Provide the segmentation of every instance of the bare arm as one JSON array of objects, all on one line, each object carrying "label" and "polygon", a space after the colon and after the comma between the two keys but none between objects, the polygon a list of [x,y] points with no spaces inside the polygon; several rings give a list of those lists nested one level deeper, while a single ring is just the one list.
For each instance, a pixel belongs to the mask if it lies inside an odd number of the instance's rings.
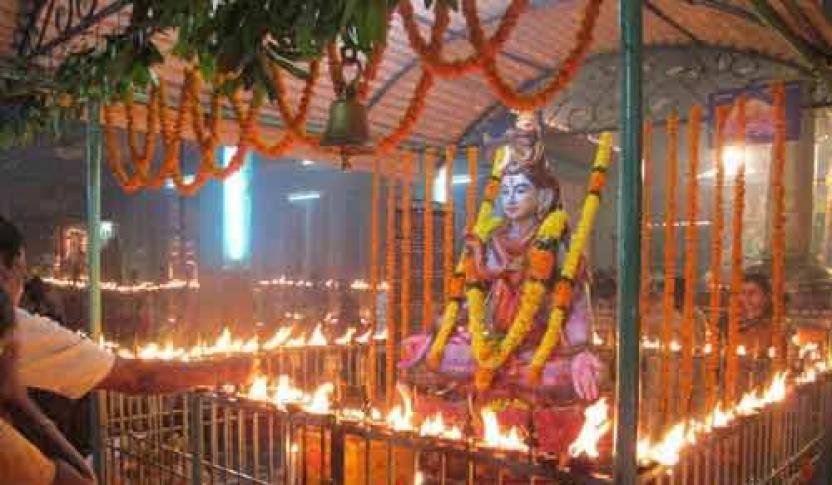
[{"label": "bare arm", "polygon": [[212,387],[222,383],[241,384],[245,383],[251,372],[253,359],[250,355],[209,362],[172,362],[117,358],[110,372],[95,388],[132,394],[145,393],[167,393],[185,391],[200,387]]}]

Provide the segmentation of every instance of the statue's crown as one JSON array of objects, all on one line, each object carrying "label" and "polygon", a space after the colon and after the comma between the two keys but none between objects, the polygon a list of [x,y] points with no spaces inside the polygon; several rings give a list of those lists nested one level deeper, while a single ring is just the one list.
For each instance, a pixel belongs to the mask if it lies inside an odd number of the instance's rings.
[{"label": "statue's crown", "polygon": [[515,126],[507,132],[507,153],[503,163],[502,172],[511,174],[538,168],[546,170],[546,164],[544,153],[544,147],[536,117],[534,112],[524,111],[517,114]]}]

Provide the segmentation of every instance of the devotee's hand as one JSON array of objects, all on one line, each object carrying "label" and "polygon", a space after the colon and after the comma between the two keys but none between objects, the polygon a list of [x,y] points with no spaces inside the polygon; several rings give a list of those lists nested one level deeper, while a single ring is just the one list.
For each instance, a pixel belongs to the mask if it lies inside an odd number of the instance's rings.
[{"label": "devotee's hand", "polygon": [[597,399],[599,392],[599,376],[602,369],[602,365],[599,359],[595,355],[588,351],[584,351],[573,358],[571,364],[571,372],[573,384],[576,394],[582,399],[591,401]]}]

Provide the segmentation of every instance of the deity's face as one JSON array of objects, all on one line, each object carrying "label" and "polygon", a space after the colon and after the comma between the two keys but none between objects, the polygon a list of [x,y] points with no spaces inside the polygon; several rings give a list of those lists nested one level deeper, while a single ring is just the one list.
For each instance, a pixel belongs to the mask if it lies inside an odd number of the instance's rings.
[{"label": "deity's face", "polygon": [[538,208],[538,190],[527,176],[521,173],[504,175],[501,181],[501,187],[500,196],[504,214],[510,220],[514,222],[527,220],[535,215]]}]

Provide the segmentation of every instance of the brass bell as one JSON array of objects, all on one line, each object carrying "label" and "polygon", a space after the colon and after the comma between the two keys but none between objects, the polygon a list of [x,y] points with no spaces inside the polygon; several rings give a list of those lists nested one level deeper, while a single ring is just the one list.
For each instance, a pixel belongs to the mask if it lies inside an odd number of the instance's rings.
[{"label": "brass bell", "polygon": [[358,154],[367,149],[370,140],[366,107],[359,102],[355,89],[346,88],[331,104],[327,126],[320,142],[321,146],[342,147],[342,153]]}]

